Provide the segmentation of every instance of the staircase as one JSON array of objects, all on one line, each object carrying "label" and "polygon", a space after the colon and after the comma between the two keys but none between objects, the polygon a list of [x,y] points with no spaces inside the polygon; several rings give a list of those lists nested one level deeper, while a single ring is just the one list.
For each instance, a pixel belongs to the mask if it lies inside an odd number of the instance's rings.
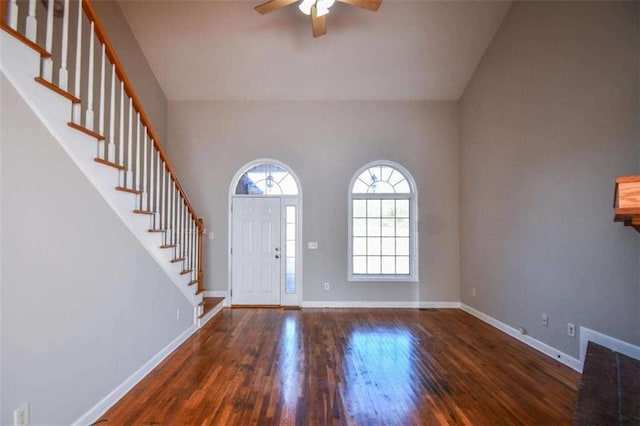
[{"label": "staircase", "polygon": [[194,322],[199,326],[220,309],[204,311],[202,257],[203,221],[196,213],[176,175],[140,102],[89,0],[46,0],[44,7],[39,0],[17,1],[0,1],[0,69],[105,200],[194,307]]}]

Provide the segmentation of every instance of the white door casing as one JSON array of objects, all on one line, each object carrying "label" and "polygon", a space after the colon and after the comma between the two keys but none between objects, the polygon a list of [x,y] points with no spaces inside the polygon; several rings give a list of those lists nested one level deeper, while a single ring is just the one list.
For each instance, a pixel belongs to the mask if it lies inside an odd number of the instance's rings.
[{"label": "white door casing", "polygon": [[239,305],[280,305],[282,252],[281,241],[281,201],[279,197],[236,197],[233,202],[232,282],[232,304]]}]

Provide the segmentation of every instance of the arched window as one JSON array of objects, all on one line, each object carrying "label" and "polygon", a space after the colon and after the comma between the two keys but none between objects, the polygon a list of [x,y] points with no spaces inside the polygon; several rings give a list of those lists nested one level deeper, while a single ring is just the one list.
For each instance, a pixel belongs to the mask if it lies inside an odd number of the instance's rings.
[{"label": "arched window", "polygon": [[398,164],[386,161],[376,161],[361,168],[352,179],[349,192],[349,279],[356,281],[417,281],[418,275],[417,242],[417,192],[415,184],[409,172]]},{"label": "arched window", "polygon": [[268,162],[255,165],[245,172],[239,179],[236,187],[235,194],[240,195],[244,194],[255,195],[298,195],[298,188],[295,179],[284,167]]}]

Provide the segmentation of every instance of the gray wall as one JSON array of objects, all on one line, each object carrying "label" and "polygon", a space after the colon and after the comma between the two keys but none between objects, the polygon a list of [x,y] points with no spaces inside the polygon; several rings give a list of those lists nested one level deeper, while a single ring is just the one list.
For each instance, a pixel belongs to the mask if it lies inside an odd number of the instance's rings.
[{"label": "gray wall", "polygon": [[[192,324],[193,309],[180,292],[94,189],[3,76],[1,80],[1,175],[0,180],[1,208],[1,297],[2,377],[1,424],[13,424],[13,410],[25,402],[30,402],[31,424],[69,424],[89,409]],[[178,308],[181,312],[181,320],[175,320]]]},{"label": "gray wall", "polygon": [[[524,326],[533,337],[577,357],[578,339],[566,336],[567,322],[584,326],[636,344],[640,343],[640,286],[638,278],[639,234],[611,221],[615,176],[638,173],[638,86],[638,2],[515,2],[463,95],[460,105],[461,235],[461,301],[513,327]],[[539,325],[542,311],[551,317],[548,329]],[[471,289],[477,288],[477,296],[472,298]]]},{"label": "gray wall", "polygon": [[[203,216],[209,229],[215,232],[215,240],[205,240],[205,287],[210,290],[226,290],[228,281],[228,191],[232,178],[241,166],[254,159],[274,158],[290,166],[300,178],[303,192],[304,286],[303,299],[309,301],[459,301],[458,152],[457,130],[458,112],[455,102],[180,102],[169,101],[169,154],[197,211]],[[396,161],[406,167],[416,180],[419,193],[420,283],[347,282],[347,195],[349,183],[354,173],[368,162],[381,159]],[[311,251],[306,249],[306,241],[317,241],[320,249]],[[332,282],[332,291],[323,291],[322,285],[324,281]]]}]

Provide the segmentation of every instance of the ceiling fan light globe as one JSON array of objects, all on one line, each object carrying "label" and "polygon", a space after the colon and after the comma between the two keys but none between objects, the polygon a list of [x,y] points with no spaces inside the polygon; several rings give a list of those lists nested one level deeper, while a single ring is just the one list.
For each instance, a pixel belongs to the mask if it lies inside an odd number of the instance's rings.
[{"label": "ceiling fan light globe", "polygon": [[299,5],[298,7],[300,11],[306,15],[310,15],[311,13],[311,9],[313,5],[316,2],[313,0],[303,0]]},{"label": "ceiling fan light globe", "polygon": [[317,4],[316,2],[317,12],[316,16],[319,17],[326,15],[329,13],[329,8],[319,2]]},{"label": "ceiling fan light globe", "polygon": [[317,4],[318,4],[320,8],[320,5],[328,9],[334,5],[335,1],[336,0],[318,0]]}]

